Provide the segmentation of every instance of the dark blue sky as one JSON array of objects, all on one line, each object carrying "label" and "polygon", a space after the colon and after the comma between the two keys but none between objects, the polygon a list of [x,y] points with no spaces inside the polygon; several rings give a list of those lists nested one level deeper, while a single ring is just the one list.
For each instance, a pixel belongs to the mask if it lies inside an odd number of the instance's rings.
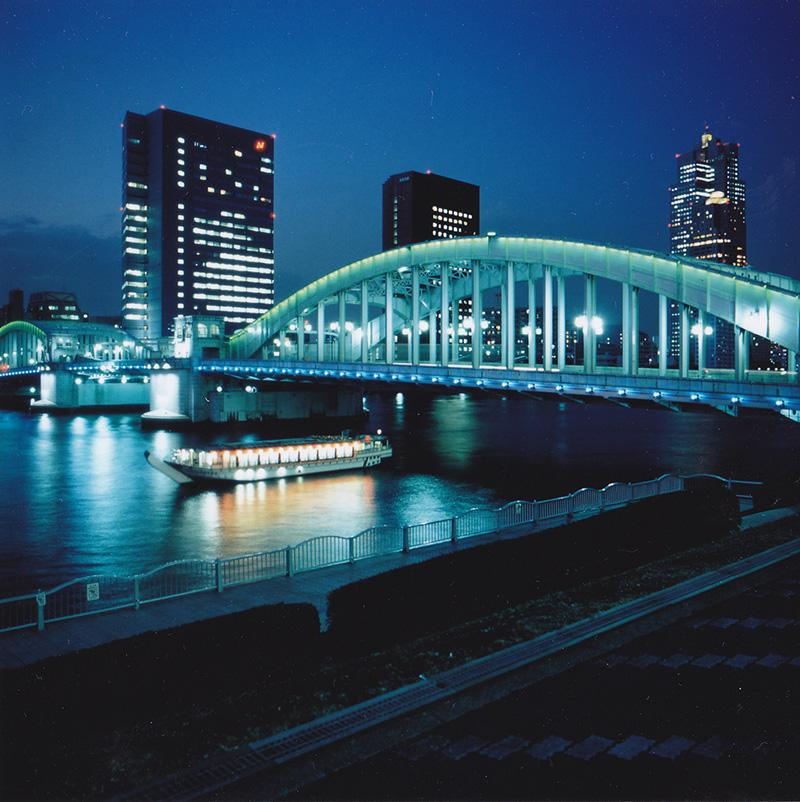
[{"label": "dark blue sky", "polygon": [[588,240],[663,250],[667,249],[668,186],[674,177],[674,153],[693,147],[706,121],[716,136],[741,143],[741,173],[748,186],[749,257],[760,268],[800,275],[800,57],[800,2],[517,2],[339,3],[146,0],[102,2],[7,0],[0,10],[2,124],[0,128],[0,303],[10,289],[76,289],[83,307],[94,313],[118,314],[120,293],[119,224],[121,141],[119,125],[127,109],[147,113],[160,105],[245,127],[276,132],[276,261],[279,297],[337,266],[380,250],[380,185],[390,173],[409,169],[430,170],[481,184],[483,230]]}]

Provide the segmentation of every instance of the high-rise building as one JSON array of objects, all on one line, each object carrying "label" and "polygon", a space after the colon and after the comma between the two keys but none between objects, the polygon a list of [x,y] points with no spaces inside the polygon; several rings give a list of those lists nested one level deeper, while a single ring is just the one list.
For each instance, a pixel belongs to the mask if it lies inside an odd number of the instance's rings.
[{"label": "high-rise building", "polygon": [[723,143],[707,130],[702,134],[700,146],[687,153],[677,154],[677,183],[670,188],[671,205],[670,224],[670,249],[672,254],[710,260],[741,266],[746,265],[745,184],[739,177],[739,143]]},{"label": "high-rise building", "polygon": [[[670,187],[670,252],[678,255],[742,266],[747,265],[745,198],[745,184],[739,177],[739,143],[723,143],[706,129],[701,136],[700,145],[688,152],[676,154],[677,183]],[[729,323],[717,319],[710,327],[707,350],[709,367],[731,367],[733,363],[733,330]],[[678,359],[680,335],[680,305],[670,302],[668,358],[674,365]]]},{"label": "high-rise building", "polygon": [[9,299],[8,303],[0,307],[0,326],[12,322],[22,320],[24,316],[24,295],[22,289],[12,289],[9,293]]},{"label": "high-rise building", "polygon": [[383,250],[435,239],[477,235],[480,231],[480,186],[427,172],[423,173],[411,171],[390,176],[383,184]]},{"label": "high-rise building", "polygon": [[274,304],[274,135],[264,134],[161,108],[147,115],[127,112],[123,126],[123,188],[122,211],[123,258],[123,322],[133,336],[150,344],[170,335],[176,315],[209,315],[223,317],[227,334],[247,324],[268,310]]},{"label": "high-rise building", "polygon": [[75,293],[61,292],[46,291],[30,293],[26,317],[30,320],[44,321],[49,320],[80,320],[86,317],[81,311]]}]

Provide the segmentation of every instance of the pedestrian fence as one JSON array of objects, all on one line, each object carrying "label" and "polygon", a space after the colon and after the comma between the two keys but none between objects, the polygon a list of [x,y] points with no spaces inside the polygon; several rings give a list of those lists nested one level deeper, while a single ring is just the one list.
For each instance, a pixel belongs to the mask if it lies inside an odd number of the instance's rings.
[{"label": "pedestrian fence", "polygon": [[0,599],[0,632],[32,627],[43,629],[47,623],[126,608],[138,608],[144,604],[205,591],[222,591],[226,588],[358,561],[450,542],[454,544],[466,538],[500,532],[521,526],[535,527],[539,523],[567,522],[575,516],[584,516],[652,497],[682,491],[690,480],[704,478],[718,480],[741,496],[760,483],[732,480],[713,475],[682,476],[667,474],[652,480],[636,483],[612,483],[602,489],[582,488],[568,495],[540,501],[512,501],[496,509],[472,509],[455,517],[419,524],[374,526],[351,537],[318,536],[281,549],[227,558],[178,560],[161,565],[147,572],[130,576],[95,575],[71,580],[46,591]]}]

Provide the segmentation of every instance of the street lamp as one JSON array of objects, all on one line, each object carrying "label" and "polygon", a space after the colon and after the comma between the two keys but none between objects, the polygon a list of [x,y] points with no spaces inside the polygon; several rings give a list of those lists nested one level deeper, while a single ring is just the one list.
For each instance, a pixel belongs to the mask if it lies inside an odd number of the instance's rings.
[{"label": "street lamp", "polygon": [[604,322],[602,318],[595,315],[590,318],[586,315],[579,315],[574,320],[574,326],[585,334],[587,334],[590,327],[593,333],[598,336],[602,335],[604,331]]}]

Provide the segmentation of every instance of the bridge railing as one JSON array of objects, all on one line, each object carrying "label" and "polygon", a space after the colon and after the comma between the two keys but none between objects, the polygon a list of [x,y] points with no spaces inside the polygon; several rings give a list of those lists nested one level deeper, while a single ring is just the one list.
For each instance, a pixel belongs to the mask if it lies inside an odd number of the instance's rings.
[{"label": "bridge railing", "polygon": [[645,499],[681,491],[693,480],[716,480],[740,495],[761,483],[733,480],[713,475],[693,475],[688,477],[666,474],[655,479],[636,483],[612,483],[601,489],[583,488],[565,496],[535,501],[515,500],[495,509],[474,508],[452,518],[402,526],[387,525],[371,527],[351,537],[326,535],[315,537],[285,548],[220,559],[195,559],[174,561],[130,577],[95,575],[72,580],[47,591],[0,599],[0,632],[31,627],[44,628],[46,623],[125,608],[138,608],[143,604],[205,591],[221,591],[225,588],[267,580],[390,554],[397,554],[492,533],[502,533],[515,527],[565,522]]}]

